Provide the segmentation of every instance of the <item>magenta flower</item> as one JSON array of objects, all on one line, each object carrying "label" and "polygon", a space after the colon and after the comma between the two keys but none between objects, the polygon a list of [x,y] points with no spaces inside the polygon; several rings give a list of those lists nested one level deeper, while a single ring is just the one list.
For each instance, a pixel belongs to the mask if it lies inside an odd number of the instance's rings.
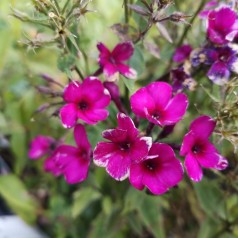
[{"label": "magenta flower", "polygon": [[236,14],[233,10],[228,7],[222,7],[221,9],[215,10],[210,11],[207,18],[208,20],[208,24],[207,33],[209,40],[216,44],[225,44],[233,40],[236,35],[237,35],[238,31],[238,22]]},{"label": "magenta flower", "polygon": [[98,166],[102,167],[106,167],[107,172],[116,180],[123,180],[128,177],[129,173],[129,169],[132,162],[138,162],[147,156],[147,155],[152,143],[152,138],[148,137],[140,137],[139,132],[135,127],[133,122],[130,117],[122,113],[118,113],[117,117],[118,119],[118,128],[115,129],[105,130],[102,134],[103,137],[112,142],[100,142],[97,144],[93,154],[94,159],[94,163]]},{"label": "magenta flower", "polygon": [[131,42],[124,42],[116,45],[112,52],[102,43],[97,43],[97,47],[99,51],[100,52],[98,61],[100,66],[103,70],[103,72],[108,79],[113,78],[114,74],[118,72],[128,78],[129,78],[133,79],[137,77],[137,72],[132,68],[124,63],[125,61],[129,60],[132,55],[133,55],[134,49],[134,48]]},{"label": "magenta flower", "polygon": [[228,162],[225,158],[221,156],[213,144],[208,140],[213,131],[215,127],[216,123],[211,117],[204,115],[199,117],[192,122],[190,126],[189,132],[185,135],[180,152],[180,156],[185,156],[185,167],[189,176],[193,181],[197,182],[201,181],[203,176],[202,167],[207,168],[211,168],[219,170],[223,170],[228,166]]},{"label": "magenta flower", "polygon": [[205,4],[204,10],[203,10],[199,13],[199,17],[203,19],[206,19],[208,16],[210,12],[211,11],[216,7],[218,6],[218,2],[216,0],[213,0],[209,1],[209,2]]},{"label": "magenta flower", "polygon": [[154,194],[159,195],[164,193],[174,186],[178,184],[182,180],[183,174],[183,168],[181,163],[175,156],[174,152],[172,148],[166,144],[158,143],[154,143],[151,148],[147,157],[144,158],[141,162],[137,163],[132,163],[130,170],[130,175],[129,180],[132,185],[139,190],[142,190],[145,186]]},{"label": "magenta flower", "polygon": [[132,111],[138,116],[142,118],[147,118],[151,122],[155,124],[160,126],[171,125],[175,124],[181,120],[186,111],[188,104],[188,100],[186,95],[182,93],[177,94],[176,96],[172,98],[172,87],[168,83],[162,82],[154,82],[145,87],[140,89],[132,95],[130,99]]},{"label": "magenta flower", "polygon": [[110,101],[110,96],[108,90],[104,88],[104,87],[100,80],[95,77],[87,77],[81,84],[77,81],[72,82],[65,88],[63,98],[67,104],[60,109],[60,114],[61,120],[65,128],[69,128],[73,127],[76,123],[78,119],[80,119],[88,124],[96,124],[99,120],[104,120],[108,117],[109,113],[105,108],[109,105]]},{"label": "magenta flower", "polygon": [[62,145],[58,147],[52,156],[45,164],[45,171],[52,172],[55,176],[55,173],[63,174],[67,183],[71,184],[78,183],[84,181],[87,177],[90,163],[91,151],[91,146],[88,140],[86,132],[82,124],[77,124],[74,129],[74,136],[77,146],[78,147],[74,147],[69,145]]},{"label": "magenta flower", "polygon": [[183,62],[187,59],[188,59],[192,50],[192,47],[190,45],[186,44],[184,45],[180,46],[182,47],[177,48],[173,56],[173,61],[178,63],[182,63]]},{"label": "magenta flower", "polygon": [[38,135],[40,136],[35,137],[32,141],[30,145],[30,150],[29,148],[28,156],[32,159],[38,159],[48,154],[52,151],[56,141],[52,138],[53,137]]}]

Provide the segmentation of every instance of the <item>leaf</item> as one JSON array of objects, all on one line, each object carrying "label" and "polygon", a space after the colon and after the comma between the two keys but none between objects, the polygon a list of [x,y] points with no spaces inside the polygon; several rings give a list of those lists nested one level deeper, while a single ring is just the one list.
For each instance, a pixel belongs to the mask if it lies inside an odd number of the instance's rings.
[{"label": "leaf", "polygon": [[133,55],[129,61],[130,62],[128,62],[131,67],[137,71],[138,76],[140,76],[144,71],[145,67],[145,63],[143,55],[139,47],[137,45],[134,49],[134,51]]},{"label": "leaf", "polygon": [[194,185],[197,196],[201,206],[206,213],[210,216],[213,217],[217,215],[222,218],[226,220],[225,203],[222,193],[216,181],[215,182],[204,179],[203,180],[203,181],[199,183]]},{"label": "leaf", "polygon": [[83,188],[78,191],[74,193],[74,200],[72,210],[72,214],[73,218],[75,218],[79,216],[91,203],[97,200],[101,197],[101,194],[97,191],[92,188],[88,187],[89,188]]},{"label": "leaf", "polygon": [[71,67],[75,64],[75,60],[76,60],[74,56],[70,54],[66,55],[63,55],[58,58],[58,62],[57,63],[58,69],[65,73],[70,77],[71,77],[71,70],[70,72]]},{"label": "leaf", "polygon": [[128,7],[137,13],[143,16],[149,16],[150,14],[150,12],[145,8],[141,6],[134,4],[127,4]]},{"label": "leaf", "polygon": [[164,37],[169,43],[173,43],[173,41],[170,35],[167,30],[163,24],[158,22],[157,24],[156,22],[156,26],[162,37]]},{"label": "leaf", "polygon": [[135,87],[135,81],[131,79],[128,79],[124,77],[122,77],[124,83],[132,95],[133,91],[134,93]]},{"label": "leaf", "polygon": [[144,46],[147,51],[155,57],[159,59],[160,59],[160,50],[158,46],[153,42],[144,41]]},{"label": "leaf", "polygon": [[11,209],[18,215],[27,222],[29,223],[33,223],[35,221],[37,213],[37,206],[35,201],[31,198],[22,182],[19,178],[12,174],[7,174],[9,175],[4,175],[0,176],[0,193]]}]

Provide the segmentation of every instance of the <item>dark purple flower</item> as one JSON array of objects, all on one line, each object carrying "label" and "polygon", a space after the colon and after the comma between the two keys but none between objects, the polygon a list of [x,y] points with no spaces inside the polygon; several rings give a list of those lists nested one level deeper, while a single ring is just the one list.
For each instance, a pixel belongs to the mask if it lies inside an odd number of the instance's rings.
[{"label": "dark purple flower", "polygon": [[71,184],[78,183],[84,181],[87,177],[90,163],[91,151],[91,146],[88,140],[86,132],[82,124],[77,124],[74,129],[74,136],[77,147],[72,146],[68,145],[62,145],[58,147],[50,158],[46,161],[45,166],[45,171],[51,172],[55,175],[63,174],[67,183]]},{"label": "dark purple flower", "polygon": [[185,167],[189,176],[193,181],[197,182],[201,181],[203,174],[201,167],[207,168],[211,168],[219,170],[223,170],[228,166],[228,162],[225,158],[221,156],[213,144],[209,140],[210,136],[214,130],[216,123],[211,117],[204,115],[194,120],[190,125],[189,132],[185,135],[180,152],[180,156],[185,156]]},{"label": "dark purple flower", "polygon": [[215,10],[210,11],[207,18],[208,22],[207,34],[210,41],[211,41],[216,44],[225,44],[232,41],[237,34],[238,32],[238,22],[236,12],[231,9],[228,7],[222,7],[221,9]]},{"label": "dark purple flower", "polygon": [[110,101],[110,96],[108,90],[104,88],[103,84],[101,82],[98,78],[94,77],[87,77],[81,84],[77,81],[71,82],[65,89],[63,98],[67,104],[60,109],[60,114],[61,120],[65,128],[69,128],[73,127],[76,123],[78,119],[80,119],[88,124],[96,124],[99,120],[104,120],[108,117],[109,113],[105,108],[109,105]]},{"label": "dark purple flower", "polygon": [[238,73],[238,59],[237,55],[238,51],[234,47],[234,49],[228,46],[223,46],[225,47],[209,47],[198,50],[192,54],[192,62],[195,67],[201,63],[203,63],[207,65],[211,65],[211,66],[207,74],[208,78],[214,82],[215,84],[222,85],[228,81],[231,73],[232,72]]},{"label": "dark purple flower", "polygon": [[115,74],[119,72],[121,74],[128,78],[132,78],[133,79],[137,77],[137,74],[135,70],[123,62],[128,61],[133,54],[134,50],[134,48],[131,42],[124,42],[116,45],[114,49],[111,51],[102,43],[98,43],[97,47],[100,52],[98,61],[105,75],[109,80],[112,79]]},{"label": "dark purple flower", "polygon": [[177,94],[176,96],[172,98],[172,87],[168,83],[162,82],[154,82],[145,87],[142,88],[137,91],[131,96],[130,100],[132,111],[138,116],[142,118],[147,118],[151,122],[155,124],[160,126],[171,125],[175,124],[182,119],[186,111],[188,104],[188,100],[186,95],[182,93]]},{"label": "dark purple flower", "polygon": [[151,148],[147,157],[144,158],[141,162],[137,163],[132,163],[130,170],[130,175],[129,179],[131,184],[137,189],[142,190],[145,186],[154,194],[159,195],[164,193],[174,186],[178,184],[182,180],[183,174],[183,168],[179,160],[175,156],[174,152],[171,147],[166,144],[158,143],[154,143]]},{"label": "dark purple flower", "polygon": [[38,159],[50,153],[52,150],[56,141],[52,138],[53,137],[38,135],[40,136],[35,137],[31,142],[30,147],[28,154],[28,156],[32,159]]},{"label": "dark purple flower", "polygon": [[140,137],[139,132],[135,127],[133,122],[130,117],[122,113],[118,113],[117,117],[118,119],[118,128],[115,129],[105,130],[102,135],[106,139],[111,142],[99,142],[96,147],[93,154],[94,159],[94,163],[98,166],[102,167],[106,167],[107,172],[116,180],[123,180],[128,177],[129,173],[129,169],[132,162],[138,162],[147,156],[147,155],[152,143],[152,137]]},{"label": "dark purple flower", "polygon": [[180,46],[182,47],[177,48],[173,56],[173,61],[178,63],[182,63],[183,62],[187,59],[188,59],[192,50],[192,47],[190,45],[186,44],[184,45]]}]

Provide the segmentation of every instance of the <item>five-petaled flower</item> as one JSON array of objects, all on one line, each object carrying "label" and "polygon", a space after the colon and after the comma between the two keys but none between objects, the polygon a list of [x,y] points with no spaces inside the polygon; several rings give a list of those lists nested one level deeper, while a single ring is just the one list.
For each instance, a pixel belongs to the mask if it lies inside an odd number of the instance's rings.
[{"label": "five-petaled flower", "polygon": [[237,34],[238,32],[238,22],[236,12],[231,9],[232,8],[226,7],[225,6],[217,10],[211,10],[208,15],[207,20],[208,21],[207,34],[210,41],[216,44],[225,44],[232,41]]},{"label": "five-petaled flower", "polygon": [[63,124],[66,128],[70,128],[74,126],[79,118],[80,119],[88,124],[96,124],[99,120],[104,120],[108,117],[109,113],[105,108],[109,105],[110,101],[110,96],[108,90],[104,88],[103,84],[101,82],[98,78],[94,77],[88,77],[81,83],[74,81],[67,85],[64,91],[64,95],[63,96],[64,100],[67,104],[60,109],[60,114],[61,120]]},{"label": "five-petaled flower", "polygon": [[107,172],[116,180],[123,180],[128,177],[130,167],[133,162],[138,162],[147,156],[147,155],[152,143],[152,137],[140,137],[139,132],[135,127],[133,122],[130,117],[122,113],[118,113],[117,117],[118,119],[118,128],[114,129],[105,130],[102,134],[104,138],[112,142],[100,142],[97,144],[93,154],[94,162],[97,166],[106,167]]},{"label": "five-petaled flower", "polygon": [[135,79],[137,76],[137,72],[132,68],[124,63],[125,61],[129,60],[132,55],[133,55],[134,49],[134,48],[131,42],[124,42],[116,45],[115,47],[111,52],[103,43],[99,43],[98,42],[97,47],[100,52],[98,61],[100,66],[103,70],[103,72],[109,81],[114,79],[113,75],[114,76],[117,72],[123,75],[128,78]]},{"label": "five-petaled flower", "polygon": [[185,135],[180,152],[180,156],[185,156],[185,167],[189,176],[193,181],[197,182],[201,181],[203,174],[201,166],[205,168],[211,168],[219,170],[225,169],[228,165],[227,159],[221,156],[218,151],[215,147],[209,140],[209,138],[213,131],[215,127],[216,123],[212,118],[206,115],[203,115],[194,120],[190,125],[189,132]]},{"label": "five-petaled flower", "polygon": [[155,124],[160,126],[171,125],[175,124],[181,120],[186,111],[188,104],[188,100],[186,95],[182,93],[177,94],[176,96],[171,99],[172,95],[172,87],[168,83],[162,82],[154,82],[145,87],[140,89],[132,95],[130,99],[132,111],[138,116],[142,118],[147,118],[151,122]]},{"label": "five-petaled flower", "polygon": [[77,124],[74,129],[74,136],[77,147],[72,146],[68,145],[62,145],[58,147],[50,158],[45,165],[45,170],[54,174],[57,172],[64,175],[66,181],[70,184],[78,183],[83,181],[87,178],[91,155],[91,146],[88,140],[86,132],[84,126],[80,124]]},{"label": "five-petaled flower", "polygon": [[154,194],[159,195],[164,193],[168,191],[172,187],[178,184],[182,180],[183,174],[183,168],[180,161],[176,158],[173,149],[169,145],[160,143],[154,143],[149,151],[148,156],[144,158],[141,162],[137,163],[132,163],[130,170],[130,175],[129,179],[131,184],[137,189],[142,190],[145,186]]}]

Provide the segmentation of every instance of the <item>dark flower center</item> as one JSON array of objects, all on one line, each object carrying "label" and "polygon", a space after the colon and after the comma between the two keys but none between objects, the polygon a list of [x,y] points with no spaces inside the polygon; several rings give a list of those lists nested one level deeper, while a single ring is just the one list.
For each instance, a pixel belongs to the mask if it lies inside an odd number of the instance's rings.
[{"label": "dark flower center", "polygon": [[192,152],[195,154],[197,154],[201,152],[202,150],[202,149],[201,145],[194,145],[192,148]]},{"label": "dark flower center", "polygon": [[109,62],[115,65],[116,62],[115,59],[111,56],[110,55]]},{"label": "dark flower center", "polygon": [[154,119],[159,120],[161,118],[161,114],[158,112],[157,112],[153,114],[152,117]]},{"label": "dark flower center", "polygon": [[129,144],[131,143],[125,142],[120,144],[120,149],[124,151],[125,151],[129,150],[131,145]]},{"label": "dark flower center", "polygon": [[149,160],[145,160],[143,163],[144,166],[146,170],[153,171],[157,169],[159,165],[158,163],[159,162],[154,159],[147,159]]},{"label": "dark flower center", "polygon": [[88,105],[89,106],[87,102],[83,101],[81,101],[81,103],[80,101],[78,105],[81,111],[82,109],[83,111],[88,109]]}]

